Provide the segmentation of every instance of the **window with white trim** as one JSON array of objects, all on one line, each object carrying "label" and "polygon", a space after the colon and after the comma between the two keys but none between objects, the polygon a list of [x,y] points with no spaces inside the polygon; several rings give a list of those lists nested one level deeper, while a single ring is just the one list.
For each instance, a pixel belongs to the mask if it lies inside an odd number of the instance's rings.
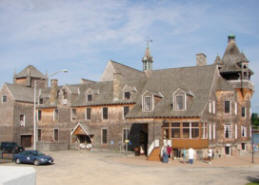
[{"label": "window with white trim", "polygon": [[212,125],[213,124],[209,123],[208,128],[208,137],[210,141],[212,138]]},{"label": "window with white trim", "polygon": [[108,130],[106,128],[102,128],[101,133],[101,144],[107,144],[108,140],[107,141]]},{"label": "window with white trim", "polygon": [[102,116],[103,120],[107,120],[108,118],[108,107],[103,107],[102,112]]},{"label": "window with white trim", "polygon": [[202,125],[202,139],[207,139],[208,137],[207,130],[206,132],[207,128],[207,123],[203,122]]},{"label": "window with white trim", "polygon": [[[180,122],[175,122],[171,123],[171,137],[174,138],[180,138]],[[169,139],[169,136],[168,137]]]},{"label": "window with white trim", "polygon": [[55,121],[59,120],[59,113],[58,109],[55,109],[53,112],[53,121]]},{"label": "window with white trim", "polygon": [[143,101],[144,105],[144,110],[145,112],[149,112],[152,111],[152,97],[150,96],[144,96],[144,103]]},{"label": "window with white trim", "polygon": [[212,113],[215,114],[216,112],[216,104],[214,100],[212,102]]},{"label": "window with white trim", "polygon": [[242,115],[241,113],[242,117],[246,117],[246,107],[242,106]]},{"label": "window with white trim", "polygon": [[4,95],[2,97],[2,103],[8,102],[7,101],[7,97],[8,96]]},{"label": "window with white trim", "polygon": [[176,95],[175,97],[176,103],[175,101],[175,106],[176,110],[185,110],[185,94],[184,93],[180,93]]},{"label": "window with white trim", "polygon": [[213,138],[215,141],[216,137],[216,125],[217,124],[213,123]]},{"label": "window with white trim", "polygon": [[87,100],[88,102],[92,101],[92,94],[88,94],[87,96]]},{"label": "window with white trim", "polygon": [[87,120],[91,120],[91,108],[89,106],[87,109],[86,107],[86,112],[85,119]]},{"label": "window with white trim", "polygon": [[190,123],[188,122],[183,122],[183,138],[190,138],[190,132],[191,134],[190,129]]},{"label": "window with white trim", "polygon": [[247,127],[243,126],[241,126],[241,136],[243,137],[247,137]]},{"label": "window with white trim", "polygon": [[212,106],[210,101],[209,103],[208,110],[210,114],[211,112],[211,110]]},{"label": "window with white trim", "polygon": [[124,106],[123,109],[123,118],[124,120],[126,116],[129,111],[129,106]]},{"label": "window with white trim", "polygon": [[225,113],[230,113],[230,101],[225,101],[224,104],[224,109]]},{"label": "window with white trim", "polygon": [[55,129],[53,130],[54,134],[54,141],[58,141],[59,139],[59,130],[57,129]]},{"label": "window with white trim", "polygon": [[24,114],[20,114],[19,121],[20,119],[20,126],[26,127],[25,126],[25,115]]},{"label": "window with white trim", "polygon": [[224,134],[225,138],[232,138],[232,125],[228,124],[227,124],[225,125],[224,126]]},{"label": "window with white trim", "polygon": [[191,129],[190,138],[198,138],[199,136],[199,123],[197,122],[192,122],[191,125]]},{"label": "window with white trim", "polygon": [[128,90],[127,92],[124,92],[124,98],[125,100],[129,100],[131,96],[131,94]]}]

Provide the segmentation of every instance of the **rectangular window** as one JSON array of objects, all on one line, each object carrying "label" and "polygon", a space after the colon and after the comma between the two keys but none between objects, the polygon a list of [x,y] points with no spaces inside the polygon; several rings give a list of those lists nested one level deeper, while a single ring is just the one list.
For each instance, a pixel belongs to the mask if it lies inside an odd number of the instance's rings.
[{"label": "rectangular window", "polygon": [[245,126],[241,126],[241,136],[243,137],[247,137],[247,128]]},{"label": "rectangular window", "polygon": [[102,112],[103,114],[103,119],[106,120],[108,119],[108,107],[104,107]]},{"label": "rectangular window", "polygon": [[87,108],[86,111],[86,120],[91,120],[91,108]]},{"label": "rectangular window", "polygon": [[225,101],[225,110],[224,108],[225,112],[226,113],[230,113],[230,101]]},{"label": "rectangular window", "polygon": [[244,107],[242,107],[242,117],[246,117],[246,108]]},{"label": "rectangular window", "polygon": [[151,96],[145,96],[144,99],[144,111],[151,111],[152,109],[152,101]]},{"label": "rectangular window", "polygon": [[24,114],[20,114],[20,126],[26,127],[25,126],[25,115]]},{"label": "rectangular window", "polygon": [[8,102],[7,101],[7,96],[3,95],[5,96],[2,96],[2,103]]},{"label": "rectangular window", "polygon": [[125,120],[125,117],[129,111],[129,107],[128,106],[124,106],[123,111],[123,117]]},{"label": "rectangular window", "polygon": [[59,133],[58,129],[54,129],[54,141],[58,141],[59,137]]},{"label": "rectangular window", "polygon": [[179,122],[176,122],[172,123],[171,133],[171,137],[174,138],[180,138],[180,123]]},{"label": "rectangular window", "polygon": [[124,98],[127,100],[129,100],[131,96],[130,92],[125,92],[124,94]]},{"label": "rectangular window", "polygon": [[207,127],[207,125],[204,121],[202,124],[202,133],[203,131],[202,135],[202,139],[207,139],[207,131],[206,133]]},{"label": "rectangular window", "polygon": [[242,150],[246,150],[246,144],[245,143],[241,143],[241,148]]},{"label": "rectangular window", "polygon": [[129,129],[125,128],[123,130],[123,143],[126,143],[126,139],[127,141],[129,137]]},{"label": "rectangular window", "polygon": [[39,100],[39,104],[43,104],[43,98],[40,98]]},{"label": "rectangular window", "polygon": [[184,96],[183,95],[180,95],[176,96],[176,109],[179,110],[183,110],[184,108]]},{"label": "rectangular window", "polygon": [[53,121],[55,121],[59,120],[59,113],[58,109],[55,109],[53,113]]},{"label": "rectangular window", "polygon": [[41,141],[41,129],[38,129],[38,141]]},{"label": "rectangular window", "polygon": [[190,138],[190,123],[186,122],[183,122],[183,138]]},{"label": "rectangular window", "polygon": [[209,102],[209,113],[211,113],[211,106],[212,108],[211,102]]},{"label": "rectangular window", "polygon": [[213,138],[215,141],[216,137],[216,124],[214,122],[213,127]]},{"label": "rectangular window", "polygon": [[75,108],[74,107],[71,111],[71,120],[75,120],[77,115],[77,112]]},{"label": "rectangular window", "polygon": [[38,110],[38,120],[39,122],[42,118],[42,111],[40,110]]},{"label": "rectangular window", "polygon": [[210,141],[212,138],[212,127],[211,123],[209,123],[208,128],[208,135]]},{"label": "rectangular window", "polygon": [[103,144],[107,144],[107,129],[102,129],[102,141],[101,139],[102,143]]},{"label": "rectangular window", "polygon": [[232,138],[232,125],[224,125],[224,134],[225,138]]},{"label": "rectangular window", "polygon": [[87,99],[87,101],[92,101],[92,95],[90,94],[88,94]]},{"label": "rectangular window", "polygon": [[194,122],[192,123],[191,124],[191,138],[198,138],[199,136],[199,123],[198,122]]}]

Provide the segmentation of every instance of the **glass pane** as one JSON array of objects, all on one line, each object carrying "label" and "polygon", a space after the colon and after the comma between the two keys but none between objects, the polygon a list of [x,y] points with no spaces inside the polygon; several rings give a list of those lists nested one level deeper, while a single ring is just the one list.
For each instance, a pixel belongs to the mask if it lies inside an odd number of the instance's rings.
[{"label": "glass pane", "polygon": [[229,113],[230,111],[230,101],[225,101],[225,113]]},{"label": "glass pane", "polygon": [[145,97],[145,110],[147,111],[151,111],[151,97]]},{"label": "glass pane", "polygon": [[189,127],[189,122],[184,122],[183,125],[183,127]]},{"label": "glass pane", "polygon": [[192,125],[192,127],[199,127],[199,123],[197,122],[193,122]]},{"label": "glass pane", "polygon": [[176,105],[178,110],[182,110],[183,108],[183,102],[184,104],[183,100],[183,96],[176,96]]},{"label": "glass pane", "polygon": [[173,138],[180,138],[180,128],[173,128],[171,129],[172,133],[171,131],[172,137]]},{"label": "glass pane", "polygon": [[163,122],[163,127],[169,127],[169,123],[167,122]]},{"label": "glass pane", "polygon": [[164,129],[164,139],[169,139],[169,129]]},{"label": "glass pane", "polygon": [[173,124],[172,122],[172,127],[180,127],[180,123],[178,122],[174,122]]},{"label": "glass pane", "polygon": [[189,138],[189,128],[183,128],[183,138]]},{"label": "glass pane", "polygon": [[198,138],[199,136],[199,128],[192,128],[192,138]]}]

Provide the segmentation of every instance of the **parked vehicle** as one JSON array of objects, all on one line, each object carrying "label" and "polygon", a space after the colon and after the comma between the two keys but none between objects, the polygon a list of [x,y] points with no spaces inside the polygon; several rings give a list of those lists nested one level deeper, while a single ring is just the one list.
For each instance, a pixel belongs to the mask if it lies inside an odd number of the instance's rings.
[{"label": "parked vehicle", "polygon": [[14,155],[13,158],[13,159],[17,164],[24,163],[37,165],[46,164],[53,164],[54,161],[52,157],[39,152],[36,150],[26,150],[24,151]]},{"label": "parked vehicle", "polygon": [[24,148],[23,147],[18,145],[17,143],[13,142],[2,142],[0,146],[0,151],[1,149],[2,153],[6,153],[13,154],[18,153],[24,151]]}]

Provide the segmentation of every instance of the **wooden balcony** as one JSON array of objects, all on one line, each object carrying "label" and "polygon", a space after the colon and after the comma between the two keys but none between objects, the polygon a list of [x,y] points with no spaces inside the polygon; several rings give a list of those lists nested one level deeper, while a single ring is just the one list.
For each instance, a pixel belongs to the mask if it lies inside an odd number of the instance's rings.
[{"label": "wooden balcony", "polygon": [[201,139],[197,138],[199,139],[172,139],[172,148],[185,149],[191,148],[196,149],[208,148],[208,139]]}]

